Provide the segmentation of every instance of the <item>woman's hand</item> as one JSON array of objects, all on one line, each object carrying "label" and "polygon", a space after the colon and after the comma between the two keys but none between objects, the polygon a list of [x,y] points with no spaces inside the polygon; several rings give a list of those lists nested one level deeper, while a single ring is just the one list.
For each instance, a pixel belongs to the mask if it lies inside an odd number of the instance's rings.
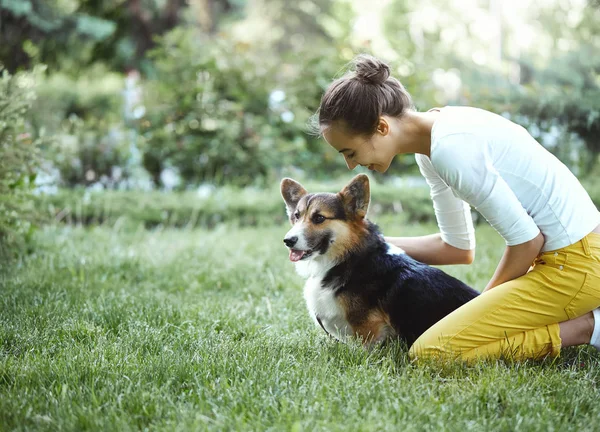
[{"label": "woman's hand", "polygon": [[535,238],[527,242],[513,246],[507,246],[504,254],[493,276],[483,292],[493,288],[503,283],[517,278],[527,273],[534,260],[539,254],[545,242],[543,235],[540,232]]}]

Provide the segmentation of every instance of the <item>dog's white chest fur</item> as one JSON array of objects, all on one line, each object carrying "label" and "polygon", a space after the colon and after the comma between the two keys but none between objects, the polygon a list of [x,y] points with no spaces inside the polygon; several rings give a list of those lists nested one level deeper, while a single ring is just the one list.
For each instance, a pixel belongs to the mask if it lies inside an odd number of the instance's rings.
[{"label": "dog's white chest fur", "polygon": [[320,327],[319,320],[327,332],[338,339],[344,338],[352,333],[351,327],[346,320],[344,311],[340,306],[332,290],[323,288],[321,278],[313,276],[306,281],[304,288],[304,295],[309,312],[316,324]]}]

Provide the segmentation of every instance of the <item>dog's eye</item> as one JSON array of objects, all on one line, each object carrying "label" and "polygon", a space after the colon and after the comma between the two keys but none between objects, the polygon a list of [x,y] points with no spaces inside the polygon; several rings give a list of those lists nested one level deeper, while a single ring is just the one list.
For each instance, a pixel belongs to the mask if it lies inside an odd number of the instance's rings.
[{"label": "dog's eye", "polygon": [[322,215],[318,214],[315,214],[312,219],[314,224],[320,224],[324,222],[326,218]]},{"label": "dog's eye", "polygon": [[293,216],[295,220],[298,220],[300,217],[300,212],[298,211],[296,211]]}]

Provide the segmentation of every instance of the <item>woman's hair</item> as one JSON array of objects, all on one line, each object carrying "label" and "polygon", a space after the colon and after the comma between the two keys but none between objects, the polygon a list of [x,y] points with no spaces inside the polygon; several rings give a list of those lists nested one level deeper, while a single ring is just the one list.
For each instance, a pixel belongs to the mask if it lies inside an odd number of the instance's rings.
[{"label": "woman's hair", "polygon": [[350,64],[352,68],[341,77],[332,82],[322,97],[319,109],[312,120],[312,129],[319,134],[334,123],[341,122],[343,126],[348,132],[371,137],[375,132],[380,116],[385,115],[396,117],[400,117],[409,109],[415,109],[411,96],[397,79],[390,76],[390,70],[387,64],[369,55],[362,54],[355,57]]}]

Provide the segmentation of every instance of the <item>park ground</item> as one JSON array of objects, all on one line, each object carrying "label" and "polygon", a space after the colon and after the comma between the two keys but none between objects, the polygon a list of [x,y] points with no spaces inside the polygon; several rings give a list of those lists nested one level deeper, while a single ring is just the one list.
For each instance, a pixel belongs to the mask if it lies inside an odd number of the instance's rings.
[{"label": "park ground", "polygon": [[[221,225],[211,229],[134,228],[119,222],[97,226],[49,225],[35,234],[36,251],[0,275],[0,430],[301,430],[504,431],[591,431],[600,429],[599,355],[588,347],[566,349],[559,359],[520,363],[505,360],[474,365],[411,365],[404,345],[397,343],[368,352],[356,344],[334,343],[309,320],[302,296],[302,280],[296,275],[281,241],[287,225],[239,228]],[[502,251],[502,240],[487,225],[477,228],[478,254],[474,265],[444,268],[480,290],[491,274]],[[421,234],[433,231],[434,225],[401,224],[391,216],[378,221],[386,233],[400,235]]]}]

